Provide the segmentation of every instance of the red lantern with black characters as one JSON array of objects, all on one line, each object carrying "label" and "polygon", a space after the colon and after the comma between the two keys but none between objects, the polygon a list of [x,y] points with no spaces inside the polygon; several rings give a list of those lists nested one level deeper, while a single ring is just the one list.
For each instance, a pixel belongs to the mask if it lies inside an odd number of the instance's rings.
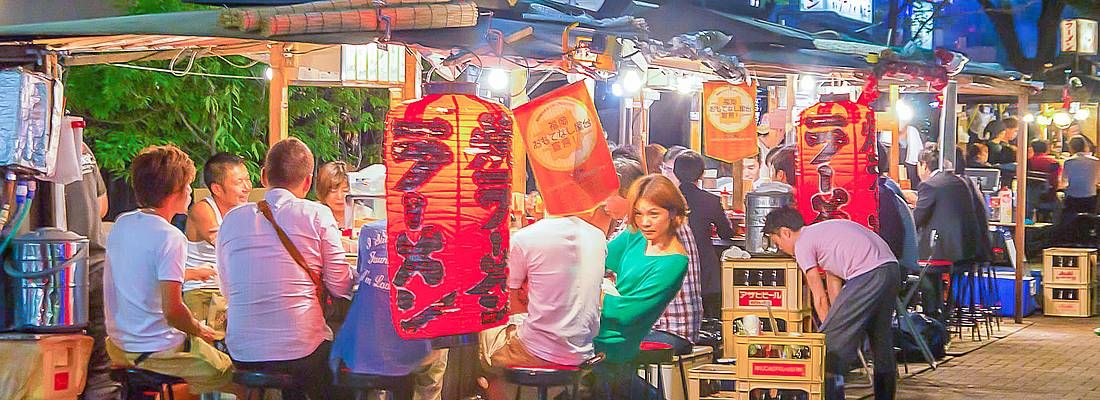
[{"label": "red lantern with black characters", "polygon": [[384,150],[387,196],[389,273],[392,315],[398,334],[404,339],[421,339],[473,333],[504,324],[507,319],[506,266],[509,244],[509,211],[511,188],[513,117],[510,110],[500,104],[473,96],[473,84],[427,84],[427,95],[421,99],[396,106],[387,114]]},{"label": "red lantern with black characters", "polygon": [[850,101],[818,103],[801,112],[798,124],[798,167],[796,183],[799,209],[807,221],[817,222],[832,219],[850,219],[873,230],[878,231],[878,210],[876,179],[878,175],[874,113],[868,106]]}]

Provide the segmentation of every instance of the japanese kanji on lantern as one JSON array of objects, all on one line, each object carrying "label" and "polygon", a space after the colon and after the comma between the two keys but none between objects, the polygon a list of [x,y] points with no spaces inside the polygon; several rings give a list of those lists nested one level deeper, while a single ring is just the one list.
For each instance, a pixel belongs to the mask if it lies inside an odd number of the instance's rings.
[{"label": "japanese kanji on lantern", "polygon": [[798,123],[797,195],[799,209],[807,221],[817,222],[830,219],[848,219],[878,231],[876,178],[878,173],[875,133],[874,111],[867,106],[850,101],[818,103],[801,112]]},{"label": "japanese kanji on lantern", "polygon": [[704,154],[712,158],[729,162],[737,162],[758,152],[756,129],[756,84],[733,84],[723,81],[704,82],[703,93],[703,122]]},{"label": "japanese kanji on lantern", "polygon": [[511,185],[513,119],[510,111],[502,105],[473,96],[473,84],[427,84],[425,98],[395,106],[387,115],[384,149],[387,194],[389,274],[392,283],[390,290],[394,324],[402,339],[431,338],[479,332],[507,321],[506,263],[509,246],[509,212]]},{"label": "japanese kanji on lantern", "polygon": [[592,209],[618,190],[618,181],[609,150],[594,104],[583,82],[577,82],[550,92],[515,109],[517,125],[523,138],[529,160],[547,211],[551,215],[569,215]]}]

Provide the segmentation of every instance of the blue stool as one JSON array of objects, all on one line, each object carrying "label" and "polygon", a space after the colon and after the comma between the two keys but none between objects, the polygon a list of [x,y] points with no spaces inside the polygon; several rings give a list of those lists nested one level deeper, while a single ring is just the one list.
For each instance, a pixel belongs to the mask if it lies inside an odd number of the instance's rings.
[{"label": "blue stool", "polygon": [[287,390],[296,389],[300,387],[291,375],[281,373],[262,371],[239,370],[234,373],[233,380],[234,382],[247,388],[246,397],[244,400],[252,400],[254,391],[259,393],[259,400],[265,400],[265,389],[271,389],[283,391]]},{"label": "blue stool", "polygon": [[110,375],[112,379],[121,383],[123,395],[127,398],[133,397],[135,390],[137,396],[142,396],[146,394],[154,394],[163,399],[174,400],[174,394],[172,390],[172,385],[186,383],[181,378],[154,372],[134,367],[127,368],[119,368],[110,370]]}]

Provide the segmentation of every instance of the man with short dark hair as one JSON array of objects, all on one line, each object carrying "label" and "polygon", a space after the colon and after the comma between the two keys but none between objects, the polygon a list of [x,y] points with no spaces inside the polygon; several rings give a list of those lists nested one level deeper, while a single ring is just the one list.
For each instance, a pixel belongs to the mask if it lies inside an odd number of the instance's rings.
[{"label": "man with short dark hair", "polygon": [[[283,392],[285,399],[325,398],[332,381],[328,361],[333,334],[325,320],[319,294],[326,289],[333,296],[349,299],[354,279],[342,248],[341,233],[331,212],[324,205],[304,199],[311,187],[314,164],[313,153],[297,138],[288,138],[273,145],[268,152],[262,172],[262,181],[270,188],[260,203],[242,205],[227,213],[217,238],[217,267],[228,302],[228,325],[226,342],[235,363],[240,369],[278,372],[293,375],[300,386]],[[281,243],[278,228],[284,232],[290,243]]]},{"label": "man with short dark hair", "polygon": [[1016,162],[1017,147],[1012,143],[1016,140],[1018,133],[1018,120],[1013,117],[1005,117],[1002,122],[1004,129],[999,132],[989,143],[989,162],[994,165],[1003,164],[1012,164]]},{"label": "man with short dark hair", "polygon": [[674,171],[675,162],[679,155],[683,154],[688,149],[682,146],[674,145],[669,148],[663,155],[660,167],[660,173],[671,180],[678,185],[679,183],[675,174]]},{"label": "man with short dark hair", "polygon": [[183,290],[184,300],[197,319],[220,331],[225,331],[225,320],[226,304],[215,275],[216,256],[214,242],[223,218],[228,211],[248,201],[248,197],[252,189],[251,180],[243,159],[227,153],[219,152],[210,157],[204,165],[202,173],[204,184],[210,191],[210,195],[193,204],[188,213],[185,233],[188,239],[188,253]]},{"label": "man with short dark hair", "polygon": [[711,240],[711,233],[716,232],[721,239],[733,240],[734,233],[729,220],[726,216],[718,196],[700,189],[698,185],[704,171],[704,162],[701,154],[688,149],[675,160],[674,172],[680,182],[679,189],[684,196],[691,211],[688,216],[688,224],[691,229],[700,263],[699,267],[704,315],[710,318],[717,318],[721,316],[721,299],[722,295],[721,278],[721,264]]},{"label": "man with short dark hair", "polygon": [[1070,215],[1081,213],[1095,213],[1097,209],[1097,186],[1100,175],[1100,159],[1088,153],[1089,147],[1085,138],[1081,136],[1075,136],[1069,140],[1069,148],[1075,154],[1064,162],[1064,173],[1062,178],[1065,190],[1065,204],[1063,214]]},{"label": "man with short dark hair", "polygon": [[[987,258],[988,243],[987,232],[983,230],[986,210],[975,198],[972,184],[963,178],[940,168],[939,151],[933,144],[919,154],[918,171],[922,181],[917,190],[917,199],[914,216],[918,237],[920,259],[928,259],[953,262],[960,268],[967,266],[971,262]],[[942,280],[930,279],[922,283],[925,289],[922,296],[924,300],[924,311],[931,317],[944,320],[942,294],[943,296]],[[932,238],[934,231],[937,238]]]},{"label": "man with short dark hair", "polygon": [[865,338],[869,337],[874,361],[873,387],[876,399],[894,399],[897,373],[891,324],[900,276],[898,263],[888,245],[874,232],[850,220],[827,220],[806,227],[801,214],[793,208],[785,207],[773,211],[766,216],[763,231],[780,250],[793,257],[804,272],[817,314],[823,321],[821,330],[825,333],[825,395],[828,400],[844,400],[844,376],[856,358]]},{"label": "man with short dark hair", "polygon": [[1056,193],[1060,180],[1061,166],[1057,160],[1049,154],[1049,143],[1041,139],[1035,139],[1030,144],[1031,154],[1028,159],[1028,171],[1043,173],[1048,184],[1048,191],[1041,194],[1040,200],[1044,202],[1057,202],[1057,197]]}]

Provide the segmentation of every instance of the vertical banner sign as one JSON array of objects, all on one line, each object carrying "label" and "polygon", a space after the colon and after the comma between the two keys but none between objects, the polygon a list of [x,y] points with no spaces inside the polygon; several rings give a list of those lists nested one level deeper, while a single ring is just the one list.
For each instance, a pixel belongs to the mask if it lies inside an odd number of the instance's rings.
[{"label": "vertical banner sign", "polygon": [[548,93],[516,108],[515,116],[538,187],[549,215],[568,215],[592,209],[618,190],[618,179],[612,162],[609,148],[592,99],[582,80]]},{"label": "vertical banner sign", "polygon": [[818,103],[801,112],[798,123],[797,192],[799,209],[806,220],[812,223],[832,219],[849,219],[878,232],[877,199],[877,161],[874,113],[868,106],[849,101]]},{"label": "vertical banner sign", "polygon": [[396,106],[387,114],[384,151],[386,167],[389,271],[392,284],[390,289],[394,323],[400,337],[407,339],[420,339],[479,332],[507,321],[506,263],[509,246],[509,210],[511,195],[512,142],[513,120],[508,109],[499,104],[468,95],[454,94],[431,94],[417,101]]},{"label": "vertical banner sign", "polygon": [[703,93],[703,118],[704,154],[712,158],[732,163],[754,155],[759,151],[756,139],[756,85],[735,85],[722,81],[704,82]]}]

